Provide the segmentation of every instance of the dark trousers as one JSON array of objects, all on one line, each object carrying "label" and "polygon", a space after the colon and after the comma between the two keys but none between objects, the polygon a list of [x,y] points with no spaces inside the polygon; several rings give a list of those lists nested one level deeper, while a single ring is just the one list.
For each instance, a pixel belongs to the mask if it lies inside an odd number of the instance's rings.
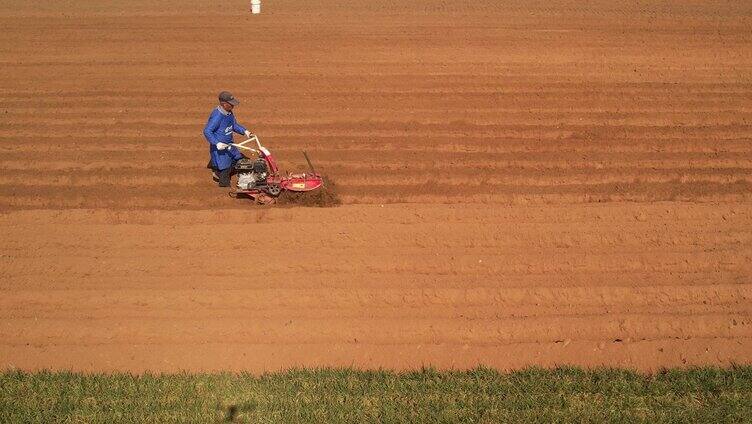
[{"label": "dark trousers", "polygon": [[229,187],[232,174],[234,173],[234,167],[229,167],[229,168],[222,170],[218,172],[219,176],[219,181],[218,183],[219,187]]},{"label": "dark trousers", "polygon": [[207,168],[212,170],[217,173],[219,179],[218,183],[219,187],[230,187],[230,181],[231,177],[234,173],[234,166],[231,166],[223,170],[219,170],[213,163],[211,159],[210,159],[207,165]]}]

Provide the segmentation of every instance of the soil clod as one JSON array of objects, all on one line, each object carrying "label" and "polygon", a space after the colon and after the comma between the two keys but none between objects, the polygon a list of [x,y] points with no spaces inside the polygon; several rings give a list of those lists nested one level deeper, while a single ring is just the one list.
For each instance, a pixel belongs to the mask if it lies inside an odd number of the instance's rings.
[{"label": "soil clod", "polygon": [[332,207],[341,204],[336,188],[335,184],[329,177],[324,177],[324,183],[322,187],[316,190],[305,192],[300,192],[284,191],[277,199],[277,204],[281,205],[319,207]]}]

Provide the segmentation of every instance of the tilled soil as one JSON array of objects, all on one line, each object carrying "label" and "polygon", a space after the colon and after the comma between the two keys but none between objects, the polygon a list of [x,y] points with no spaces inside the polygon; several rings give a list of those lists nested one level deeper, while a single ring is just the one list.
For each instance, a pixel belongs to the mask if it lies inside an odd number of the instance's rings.
[{"label": "tilled soil", "polygon": [[[267,2],[260,16],[250,16],[247,2],[81,2],[36,5],[14,0],[0,4],[0,152],[0,368],[99,370],[267,370],[296,366],[421,367],[604,365],[653,370],[666,366],[747,363],[752,359],[752,105],[752,6],[745,4],[588,2],[587,7],[564,1],[531,2],[351,1]],[[337,208],[311,208],[296,204],[260,207],[231,197],[212,184],[206,168],[207,146],[201,133],[218,91],[228,89],[242,101],[235,114],[272,150],[284,170],[305,171],[304,149],[318,170],[336,181]]]}]

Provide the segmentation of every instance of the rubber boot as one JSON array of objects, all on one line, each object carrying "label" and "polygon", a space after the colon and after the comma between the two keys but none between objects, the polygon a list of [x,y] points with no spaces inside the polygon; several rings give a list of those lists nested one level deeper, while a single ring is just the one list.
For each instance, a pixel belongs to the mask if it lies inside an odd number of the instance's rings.
[{"label": "rubber boot", "polygon": [[219,182],[219,171],[216,167],[211,159],[209,159],[209,160],[206,167],[207,169],[211,170],[212,178],[214,182]]}]

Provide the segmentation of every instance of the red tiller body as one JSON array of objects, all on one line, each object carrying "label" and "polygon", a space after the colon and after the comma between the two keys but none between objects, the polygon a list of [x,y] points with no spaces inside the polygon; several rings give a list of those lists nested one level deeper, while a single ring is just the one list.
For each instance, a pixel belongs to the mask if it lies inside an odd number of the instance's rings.
[{"label": "red tiller body", "polygon": [[[268,174],[266,180],[266,186],[256,187],[246,190],[238,189],[231,192],[231,195],[249,197],[261,203],[273,203],[275,198],[283,191],[303,192],[315,190],[323,186],[323,179],[321,175],[315,172],[307,156],[304,151],[305,157],[311,167],[311,172],[307,173],[290,173],[283,175],[280,173],[279,168],[271,152],[260,144],[261,143],[255,135],[248,139],[233,146],[246,151],[251,151],[256,153],[266,162],[268,169]],[[245,144],[252,141],[256,141],[258,149],[246,147]],[[269,187],[278,187],[280,191],[274,190],[269,190]],[[277,191],[277,195],[271,194]]]}]

